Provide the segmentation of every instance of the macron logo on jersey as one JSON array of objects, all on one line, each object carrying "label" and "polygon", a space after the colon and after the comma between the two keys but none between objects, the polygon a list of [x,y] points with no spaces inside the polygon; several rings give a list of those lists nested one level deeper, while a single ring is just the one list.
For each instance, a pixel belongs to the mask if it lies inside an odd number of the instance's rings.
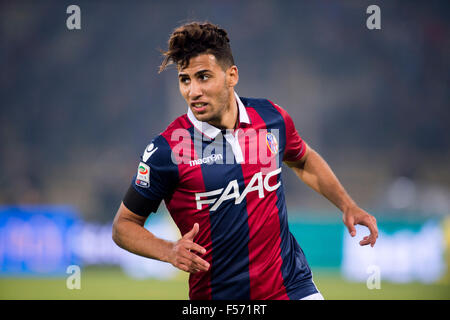
[{"label": "macron logo on jersey", "polygon": [[[281,167],[268,173],[263,180],[262,172],[255,173],[241,195],[239,192],[239,187],[236,179],[229,182],[229,183],[225,189],[223,188],[207,192],[194,194],[196,197],[197,209],[201,210],[204,204],[214,204],[209,211],[215,211],[225,200],[235,199],[235,204],[241,203],[248,193],[254,191],[258,191],[259,198],[264,198],[264,189],[269,192],[271,192],[279,188],[281,184],[281,181],[272,186],[269,185],[269,179],[273,176],[279,175],[281,171]],[[209,199],[201,199],[209,197]]]},{"label": "macron logo on jersey", "polygon": [[146,150],[145,150],[142,158],[144,162],[147,162],[150,157],[158,150],[158,147],[154,148],[154,144],[152,142],[151,144],[147,146]]},{"label": "macron logo on jersey", "polygon": [[209,156],[204,158],[193,160],[189,161],[190,166],[193,166],[201,164],[207,164],[220,160],[224,159],[223,158],[222,154],[213,154]]}]

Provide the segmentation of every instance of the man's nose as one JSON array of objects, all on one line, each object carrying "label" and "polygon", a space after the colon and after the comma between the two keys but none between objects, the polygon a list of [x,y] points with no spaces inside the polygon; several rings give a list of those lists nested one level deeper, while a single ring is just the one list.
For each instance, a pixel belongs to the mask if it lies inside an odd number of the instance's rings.
[{"label": "man's nose", "polygon": [[190,85],[189,92],[189,97],[194,100],[202,95],[202,92],[201,87],[196,81],[192,81]]}]

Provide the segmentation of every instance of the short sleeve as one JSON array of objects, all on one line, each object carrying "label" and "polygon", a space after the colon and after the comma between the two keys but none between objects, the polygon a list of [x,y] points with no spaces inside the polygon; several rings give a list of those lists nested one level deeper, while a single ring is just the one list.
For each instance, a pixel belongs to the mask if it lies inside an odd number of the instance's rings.
[{"label": "short sleeve", "polygon": [[[158,136],[146,147],[140,158],[140,161],[137,167],[137,171],[132,180],[130,190],[124,200],[125,206],[132,211],[140,215],[147,215],[151,212],[156,212],[155,207],[155,203],[159,204],[162,200],[170,197],[178,183],[178,166],[172,160],[171,149],[164,137]],[[139,210],[133,210],[133,208],[139,208]],[[128,196],[132,193],[132,197]],[[139,201],[139,205],[135,204]]]},{"label": "short sleeve", "polygon": [[298,132],[295,127],[294,123],[291,117],[287,112],[287,111],[272,102],[272,103],[282,115],[285,125],[286,139],[286,143],[283,156],[283,161],[293,162],[297,161],[301,159],[305,153],[307,148],[306,144],[300,136]]}]

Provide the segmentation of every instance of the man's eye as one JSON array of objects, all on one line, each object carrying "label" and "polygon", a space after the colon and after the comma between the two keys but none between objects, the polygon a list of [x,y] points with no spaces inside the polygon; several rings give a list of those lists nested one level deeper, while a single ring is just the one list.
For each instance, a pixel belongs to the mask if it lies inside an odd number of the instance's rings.
[{"label": "man's eye", "polygon": [[208,75],[202,75],[201,74],[200,79],[204,81],[205,80],[207,80],[211,77]]},{"label": "man's eye", "polygon": [[180,78],[180,82],[184,84],[190,83],[189,82],[189,78]]}]

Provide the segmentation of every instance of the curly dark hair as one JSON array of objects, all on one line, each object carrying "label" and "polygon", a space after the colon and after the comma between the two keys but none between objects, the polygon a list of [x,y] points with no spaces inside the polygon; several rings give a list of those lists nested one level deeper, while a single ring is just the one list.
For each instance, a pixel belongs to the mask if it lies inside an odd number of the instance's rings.
[{"label": "curly dark hair", "polygon": [[223,69],[227,68],[235,64],[232,54],[228,36],[226,31],[218,26],[208,22],[201,23],[197,22],[191,22],[175,29],[168,40],[168,50],[163,53],[164,59],[158,71],[162,72],[169,64],[174,63],[180,68],[188,67],[190,59],[204,53],[210,54],[214,55],[216,59]]}]

